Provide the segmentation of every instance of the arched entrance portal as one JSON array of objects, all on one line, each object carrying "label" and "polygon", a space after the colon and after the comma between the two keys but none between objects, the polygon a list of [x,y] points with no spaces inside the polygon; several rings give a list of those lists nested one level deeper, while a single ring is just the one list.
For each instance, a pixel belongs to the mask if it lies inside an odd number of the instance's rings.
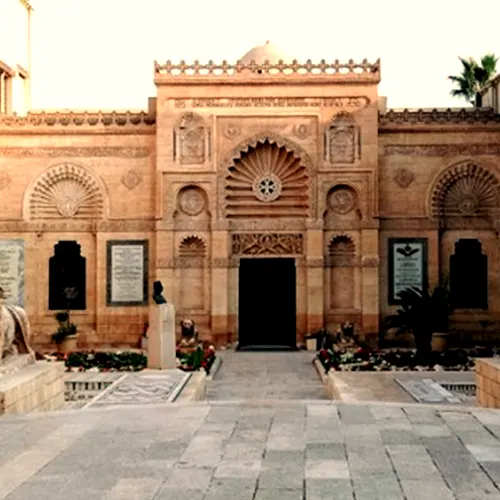
[{"label": "arched entrance portal", "polygon": [[238,342],[240,349],[295,349],[297,326],[297,273],[296,258],[303,255],[303,231],[288,231],[287,226],[299,228],[308,216],[310,195],[309,190],[309,173],[301,158],[286,146],[268,138],[264,138],[245,148],[238,158],[231,163],[225,185],[225,217],[232,220],[232,256],[238,258],[239,266],[237,278]]}]

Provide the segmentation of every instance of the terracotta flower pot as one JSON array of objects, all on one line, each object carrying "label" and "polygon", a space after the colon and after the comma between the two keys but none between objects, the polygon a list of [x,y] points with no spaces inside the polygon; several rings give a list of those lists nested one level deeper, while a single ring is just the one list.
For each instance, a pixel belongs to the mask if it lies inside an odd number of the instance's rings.
[{"label": "terracotta flower pot", "polygon": [[78,343],[77,342],[77,336],[75,335],[71,335],[66,337],[57,345],[57,349],[59,353],[64,354],[68,354],[71,352],[76,352],[77,350]]},{"label": "terracotta flower pot", "polygon": [[448,342],[449,334],[447,333],[435,332],[432,337],[432,344],[431,344],[433,352],[443,352],[447,350],[448,346]]},{"label": "terracotta flower pot", "polygon": [[316,339],[307,339],[306,341],[307,351],[316,351],[316,347],[317,341]]}]

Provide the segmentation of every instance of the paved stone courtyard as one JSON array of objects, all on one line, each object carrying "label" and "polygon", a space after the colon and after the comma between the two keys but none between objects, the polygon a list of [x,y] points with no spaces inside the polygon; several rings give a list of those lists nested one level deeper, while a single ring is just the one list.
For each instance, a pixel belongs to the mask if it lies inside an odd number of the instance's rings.
[{"label": "paved stone courtyard", "polygon": [[330,403],[277,401],[272,404],[198,403],[74,411],[4,418],[0,422],[0,499],[17,500],[95,499],[216,500],[317,500],[321,499],[352,500],[499,500],[500,493],[495,484],[500,483],[500,413],[488,410],[465,409],[445,410],[426,406],[370,405],[335,405]]},{"label": "paved stone courtyard", "polygon": [[0,419],[0,500],[78,500],[276,500],[500,500],[500,412],[463,406],[436,406],[402,403],[371,403],[349,404],[330,402],[311,363],[312,353],[244,353],[224,352],[221,368],[209,382],[206,401],[195,403],[164,403],[164,389],[154,380],[157,390],[125,391],[125,400],[79,410],[5,417]]}]

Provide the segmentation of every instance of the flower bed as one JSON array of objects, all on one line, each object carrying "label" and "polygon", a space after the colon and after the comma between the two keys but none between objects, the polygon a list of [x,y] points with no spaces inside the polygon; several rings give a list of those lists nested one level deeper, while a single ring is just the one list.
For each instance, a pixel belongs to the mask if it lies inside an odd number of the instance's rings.
[{"label": "flower bed", "polygon": [[[65,363],[66,371],[74,371],[114,372],[118,371],[129,372],[144,370],[147,366],[147,356],[140,352],[127,351],[117,352],[85,351],[80,351],[67,354],[62,354],[56,353],[52,355],[43,357],[49,361],[60,361]],[[199,364],[189,363],[184,357],[178,358],[178,368],[187,371],[193,371],[203,368],[208,374],[215,360],[215,352],[212,345],[212,349],[201,349],[201,354]]]},{"label": "flower bed", "polygon": [[213,345],[203,346],[199,346],[195,348],[177,348],[176,354],[178,362],[178,368],[179,368],[185,371],[195,371],[203,368],[208,375],[215,360],[215,349]]},{"label": "flower bed", "polygon": [[412,349],[388,349],[376,350],[365,348],[336,348],[332,350],[323,349],[318,353],[317,357],[327,372],[331,370],[340,371],[473,371],[475,367],[475,358],[482,357],[494,357],[499,354],[494,348],[480,348],[471,349],[450,349],[442,353],[432,353],[430,364],[423,366],[416,363],[416,351]]}]

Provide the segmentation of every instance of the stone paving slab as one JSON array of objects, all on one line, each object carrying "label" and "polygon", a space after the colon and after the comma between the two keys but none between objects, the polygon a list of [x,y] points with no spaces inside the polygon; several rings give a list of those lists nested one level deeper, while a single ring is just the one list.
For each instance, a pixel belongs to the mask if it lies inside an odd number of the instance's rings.
[{"label": "stone paving slab", "polygon": [[94,408],[111,407],[134,404],[133,405],[155,404],[169,402],[173,400],[189,379],[192,374],[176,369],[159,371],[151,370],[146,370],[126,374],[117,380],[89,403],[84,408]]},{"label": "stone paving slab", "polygon": [[475,408],[425,405],[367,404],[334,404],[322,401],[270,401],[232,402],[148,405],[111,407],[2,418],[0,424],[0,500],[50,499],[159,500],[193,499],[206,500],[256,500],[279,499],[316,500],[330,498],[349,500],[496,500],[500,498],[500,412]]},{"label": "stone paving slab", "polygon": [[290,352],[243,352],[225,351],[218,353],[222,359],[222,364],[212,380],[207,381],[206,399],[210,401],[222,400],[289,399],[326,399],[327,395],[324,387],[313,365],[314,354],[306,351]]},{"label": "stone paving slab", "polygon": [[405,390],[417,401],[422,403],[461,404],[461,400],[445,389],[436,382],[431,379],[426,378],[421,380],[407,380],[396,378],[395,381],[397,383]]}]

